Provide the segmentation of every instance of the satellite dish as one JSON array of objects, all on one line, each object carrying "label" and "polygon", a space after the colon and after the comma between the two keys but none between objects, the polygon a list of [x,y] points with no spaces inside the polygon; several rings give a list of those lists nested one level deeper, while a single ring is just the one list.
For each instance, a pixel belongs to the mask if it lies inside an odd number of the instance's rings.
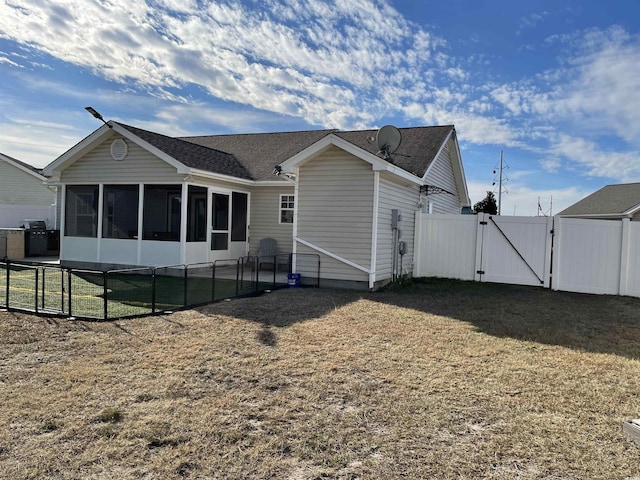
[{"label": "satellite dish", "polygon": [[395,152],[400,144],[402,139],[402,136],[399,130],[395,126],[387,125],[379,129],[376,135],[376,142],[379,150],[378,154],[382,153],[384,159],[389,160],[391,154]]}]

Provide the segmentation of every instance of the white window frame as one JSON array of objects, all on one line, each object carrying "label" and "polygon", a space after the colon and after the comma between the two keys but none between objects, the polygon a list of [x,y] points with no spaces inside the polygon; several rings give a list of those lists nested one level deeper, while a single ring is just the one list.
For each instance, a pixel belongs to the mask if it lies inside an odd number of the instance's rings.
[{"label": "white window frame", "polygon": [[[294,223],[295,198],[295,194],[279,194],[279,208],[278,210],[279,214],[278,219],[280,224],[285,224],[289,225]],[[288,212],[286,211],[291,211],[291,222],[282,222],[283,212]],[[282,204],[286,204],[285,208]]]}]

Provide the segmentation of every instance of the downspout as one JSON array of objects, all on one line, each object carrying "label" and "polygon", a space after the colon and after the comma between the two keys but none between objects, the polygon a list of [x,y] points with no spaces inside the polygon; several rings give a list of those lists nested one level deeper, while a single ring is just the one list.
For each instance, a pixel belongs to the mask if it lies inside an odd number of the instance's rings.
[{"label": "downspout", "polygon": [[378,218],[379,210],[379,195],[380,173],[377,169],[374,173],[374,187],[373,202],[372,225],[371,254],[369,280],[369,289],[373,291],[376,279],[377,255]]},{"label": "downspout", "polygon": [[294,212],[293,216],[292,239],[292,263],[291,267],[294,274],[297,270],[297,253],[298,221],[299,203],[300,199],[299,194],[299,167],[295,167],[294,172],[295,172],[294,191]]}]

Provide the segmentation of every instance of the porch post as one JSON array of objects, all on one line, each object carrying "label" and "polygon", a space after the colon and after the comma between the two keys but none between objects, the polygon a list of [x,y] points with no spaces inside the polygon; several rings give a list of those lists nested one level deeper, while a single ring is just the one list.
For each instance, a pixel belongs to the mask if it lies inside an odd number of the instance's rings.
[{"label": "porch post", "polygon": [[142,255],[142,249],[143,227],[144,203],[144,193],[145,191],[143,182],[139,184],[138,207],[138,213],[137,236],[137,265],[141,265]]},{"label": "porch post", "polygon": [[181,211],[180,234],[180,252],[181,264],[186,264],[186,249],[188,210],[187,201],[188,203],[188,185],[185,181],[182,185],[181,202]]}]

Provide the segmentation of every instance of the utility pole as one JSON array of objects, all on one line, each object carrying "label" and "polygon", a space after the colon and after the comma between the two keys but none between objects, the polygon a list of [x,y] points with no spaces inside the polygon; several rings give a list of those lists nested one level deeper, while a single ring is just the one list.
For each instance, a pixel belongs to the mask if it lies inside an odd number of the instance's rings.
[{"label": "utility pole", "polygon": [[[500,215],[501,213],[501,200],[503,188],[503,183],[509,179],[503,176],[503,172],[505,168],[509,168],[509,166],[504,164],[503,159],[503,152],[501,149],[500,154],[500,160],[499,167],[494,167],[493,174],[496,175],[498,172],[498,182],[499,186],[498,191],[497,210],[497,214]],[[496,182],[495,176],[492,184],[495,187]],[[506,190],[505,193],[509,193]]]},{"label": "utility pole", "polygon": [[501,202],[502,190],[503,168],[503,152],[501,149],[500,156],[499,178],[498,203],[498,215],[501,215]]}]

